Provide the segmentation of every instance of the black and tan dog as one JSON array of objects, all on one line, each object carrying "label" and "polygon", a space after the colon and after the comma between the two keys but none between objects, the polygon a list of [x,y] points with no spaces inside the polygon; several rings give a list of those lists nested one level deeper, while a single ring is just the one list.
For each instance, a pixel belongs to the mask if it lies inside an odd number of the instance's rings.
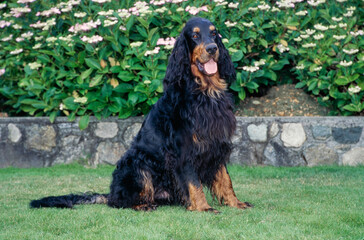
[{"label": "black and tan dog", "polygon": [[131,147],[119,161],[114,171],[109,194],[98,194],[70,195],[51,197],[35,200],[30,203],[30,207],[71,207],[76,204],[105,203],[112,207],[121,208],[132,208],[138,210],[154,210],[158,205],[169,204],[181,204],[186,206],[188,210],[218,212],[211,208],[206,199],[203,190],[203,186],[207,186],[220,203],[233,207],[244,209],[252,205],[248,203],[239,201],[234,192],[231,180],[226,168],[231,151],[231,138],[235,129],[235,118],[232,110],[232,101],[226,90],[228,82],[236,77],[233,65],[226,49],[223,44],[215,26],[208,20],[200,18],[194,18],[187,22],[175,45],[170,57],[164,82],[164,94],[152,108],[145,120]]}]

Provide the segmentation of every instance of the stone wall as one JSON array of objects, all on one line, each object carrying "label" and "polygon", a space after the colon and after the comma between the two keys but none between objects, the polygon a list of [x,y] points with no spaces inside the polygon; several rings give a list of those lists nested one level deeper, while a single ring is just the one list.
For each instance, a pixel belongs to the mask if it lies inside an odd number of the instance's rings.
[{"label": "stone wall", "polygon": [[[237,164],[248,165],[295,166],[338,165],[353,165],[364,164],[364,117],[272,117],[246,118],[238,117],[237,131],[233,138],[234,149],[230,161]],[[76,161],[86,161],[93,166],[101,163],[114,164],[125,153],[141,126],[143,118],[132,118],[124,120],[111,118],[100,121],[92,117],[89,126],[86,130],[80,131],[76,122],[70,122],[65,118],[58,118],[52,125],[47,118],[0,118],[0,168],[11,166],[20,167],[40,167],[49,166],[60,163],[70,163]]]}]

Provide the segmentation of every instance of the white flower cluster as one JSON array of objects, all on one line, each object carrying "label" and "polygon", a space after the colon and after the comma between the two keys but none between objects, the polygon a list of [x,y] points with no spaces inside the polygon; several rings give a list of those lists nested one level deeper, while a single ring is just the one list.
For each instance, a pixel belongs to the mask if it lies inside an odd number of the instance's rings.
[{"label": "white flower cluster", "polygon": [[130,8],[129,11],[132,14],[138,16],[142,16],[142,17],[148,14],[151,14],[152,12],[149,7],[148,4],[149,3],[139,1],[134,4],[134,7]]},{"label": "white flower cluster", "polygon": [[34,70],[38,70],[42,65],[41,64],[37,62],[32,62],[34,63],[30,63],[27,65],[31,68],[30,69]]},{"label": "white flower cluster", "polygon": [[265,59],[261,59],[258,61],[254,62],[254,66],[257,67],[261,66],[266,64],[266,60]]},{"label": "white flower cluster", "polygon": [[32,48],[33,49],[39,49],[43,46],[42,45],[41,43],[39,43],[35,44]]},{"label": "white flower cluster", "polygon": [[166,46],[163,48],[168,49],[172,49],[175,43],[176,39],[172,37],[173,38],[168,38],[164,39],[162,38],[158,39],[157,44],[157,45],[161,45]]},{"label": "white flower cluster", "polygon": [[328,27],[325,26],[321,24],[316,24],[315,23],[314,28],[321,31],[325,31],[328,30]]},{"label": "white flower cluster", "polygon": [[312,6],[317,6],[321,4],[326,2],[326,0],[315,0],[317,1],[313,0],[308,0],[307,3]]},{"label": "white flower cluster", "polygon": [[299,65],[298,66],[297,64],[296,69],[301,70],[305,68],[306,67],[302,64]]},{"label": "white flower cluster", "polygon": [[359,36],[360,34],[360,36],[364,35],[364,31],[363,30],[359,30],[356,32],[351,31],[350,34],[355,37]]},{"label": "white flower cluster", "polygon": [[345,67],[351,66],[353,63],[352,61],[347,62],[346,60],[342,60],[344,61],[340,61],[339,65]]},{"label": "white flower cluster", "polygon": [[113,15],[114,11],[115,10],[110,9],[109,11],[102,11],[98,12],[98,15],[105,16],[109,16]]},{"label": "white flower cluster", "polygon": [[343,52],[349,55],[351,55],[355,54],[359,52],[359,49],[343,49]]},{"label": "white flower cluster", "polygon": [[76,12],[75,14],[74,12],[74,17],[78,18],[82,18],[86,16],[88,14],[84,12]]},{"label": "white flower cluster", "polygon": [[271,7],[267,4],[263,2],[264,3],[262,3],[256,7],[259,7],[257,8],[263,11],[265,10],[269,10]]},{"label": "white flower cluster", "polygon": [[82,24],[76,23],[77,24],[69,28],[69,31],[75,33],[77,33],[83,31],[89,31],[89,30],[97,28],[101,23],[100,19],[97,19],[95,23],[92,19],[90,22],[86,22]]},{"label": "white flower cluster", "polygon": [[32,32],[28,31],[28,32],[21,34],[21,37],[26,39],[30,39],[34,34]]},{"label": "white flower cluster", "polygon": [[31,10],[29,7],[19,7],[17,8],[11,8],[10,14],[15,17],[18,18],[24,14],[24,13],[28,13],[32,11]]},{"label": "white flower cluster", "polygon": [[56,21],[55,18],[53,18],[46,21],[47,22],[42,22],[38,21],[38,22],[34,24],[30,24],[30,27],[36,28],[40,28],[44,31],[48,31],[50,27],[56,25]]},{"label": "white flower cluster", "polygon": [[159,54],[160,47],[155,47],[154,50],[147,50],[144,54],[144,56],[153,55],[157,54],[158,52]]},{"label": "white flower cluster", "polygon": [[133,48],[137,47],[136,48],[141,46],[143,43],[144,42],[138,41],[136,42],[130,43],[130,46]]},{"label": "white flower cluster", "polygon": [[6,70],[5,69],[5,68],[1,69],[0,70],[0,76],[4,75]]},{"label": "white flower cluster", "polygon": [[316,43],[306,43],[308,44],[303,44],[302,47],[305,48],[311,48],[316,47]]},{"label": "white flower cluster", "polygon": [[348,90],[349,94],[353,94],[358,93],[362,90],[361,89],[359,86],[354,86],[356,87],[349,87],[349,88]]},{"label": "white flower cluster", "polygon": [[312,37],[316,40],[319,40],[325,37],[324,36],[324,35],[320,33],[321,34],[316,34]]},{"label": "white flower cluster", "polygon": [[244,66],[243,69],[245,71],[250,72],[254,72],[260,69],[258,68],[260,67],[253,66]]},{"label": "white flower cluster", "polygon": [[238,22],[234,22],[226,21],[225,24],[227,27],[232,27],[236,25],[237,23]]},{"label": "white flower cluster", "polygon": [[23,50],[22,48],[19,49],[17,49],[10,52],[11,55],[16,55],[24,51]]},{"label": "white flower cluster", "polygon": [[0,20],[0,28],[4,28],[9,26],[13,23],[4,20]]},{"label": "white flower cluster", "polygon": [[333,39],[334,38],[337,40],[342,40],[346,38],[346,35],[333,35]]},{"label": "white flower cluster", "polygon": [[252,21],[248,23],[244,22],[241,23],[246,27],[250,27],[249,28],[255,25],[254,24]]},{"label": "white flower cluster", "polygon": [[287,47],[286,47],[282,44],[278,44],[277,47],[280,53],[286,52],[287,50],[287,53],[290,49]]},{"label": "white flower cluster", "polygon": [[111,0],[92,0],[90,1],[102,4],[107,2],[111,2]]},{"label": "white flower cluster", "polygon": [[308,14],[308,11],[306,10],[301,10],[303,11],[296,12],[295,15],[300,16],[304,16]]},{"label": "white flower cluster", "polygon": [[51,8],[51,9],[40,12],[38,12],[37,11],[36,16],[44,16],[49,17],[51,15],[61,14],[61,12],[58,8],[55,7]]},{"label": "white flower cluster", "polygon": [[156,9],[155,12],[159,13],[163,13],[169,10],[164,6],[163,7]]},{"label": "white flower cluster", "polygon": [[1,5],[0,3],[0,9],[2,9],[6,7],[8,5],[6,3],[2,3]]},{"label": "white flower cluster", "polygon": [[97,43],[101,41],[103,41],[103,37],[102,37],[98,35],[95,35],[90,37],[84,36],[80,39],[84,42],[91,43],[89,44]]},{"label": "white flower cluster", "polygon": [[37,0],[18,0],[17,3],[20,4],[25,4],[34,2]]},{"label": "white flower cluster", "polygon": [[118,19],[113,17],[111,19],[111,17],[108,19],[104,20],[104,27],[112,26],[118,23]]},{"label": "white flower cluster", "polygon": [[85,104],[87,102],[88,98],[86,97],[76,97],[74,100],[75,103],[80,103]]},{"label": "white flower cluster", "polygon": [[9,41],[13,39],[13,34],[11,34],[7,37],[5,37],[0,40],[4,42],[5,42]]},{"label": "white flower cluster", "polygon": [[235,3],[229,3],[228,6],[230,8],[238,8],[239,4],[239,2]]}]

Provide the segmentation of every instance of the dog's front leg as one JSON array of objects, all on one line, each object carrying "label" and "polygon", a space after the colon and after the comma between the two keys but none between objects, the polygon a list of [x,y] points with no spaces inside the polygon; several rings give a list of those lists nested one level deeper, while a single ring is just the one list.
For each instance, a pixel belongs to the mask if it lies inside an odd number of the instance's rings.
[{"label": "dog's front leg", "polygon": [[175,177],[177,181],[177,187],[179,190],[181,196],[182,194],[182,203],[187,204],[187,210],[192,211],[210,211],[216,213],[220,213],[211,207],[207,202],[205,195],[203,191],[203,187],[199,179],[197,174],[194,170],[191,164],[186,163],[183,167],[176,169],[175,173]]},{"label": "dog's front leg", "polygon": [[242,209],[253,207],[253,205],[247,202],[243,202],[239,201],[235,194],[230,177],[227,171],[225,166],[222,166],[216,174],[215,179],[213,183],[211,188],[213,195],[217,198],[221,205],[223,203],[226,205]]}]

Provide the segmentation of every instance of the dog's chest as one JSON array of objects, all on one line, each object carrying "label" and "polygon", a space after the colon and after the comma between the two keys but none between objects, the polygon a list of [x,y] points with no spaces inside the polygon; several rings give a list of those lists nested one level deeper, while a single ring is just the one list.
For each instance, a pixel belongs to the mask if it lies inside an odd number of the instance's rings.
[{"label": "dog's chest", "polygon": [[204,96],[200,96],[196,98],[193,110],[191,114],[192,116],[193,132],[192,139],[195,144],[202,145],[211,145],[212,143],[221,142],[219,141],[225,142],[229,141],[235,129],[235,118],[233,113],[231,104],[229,100],[224,98],[218,99],[212,99],[208,97]]}]

